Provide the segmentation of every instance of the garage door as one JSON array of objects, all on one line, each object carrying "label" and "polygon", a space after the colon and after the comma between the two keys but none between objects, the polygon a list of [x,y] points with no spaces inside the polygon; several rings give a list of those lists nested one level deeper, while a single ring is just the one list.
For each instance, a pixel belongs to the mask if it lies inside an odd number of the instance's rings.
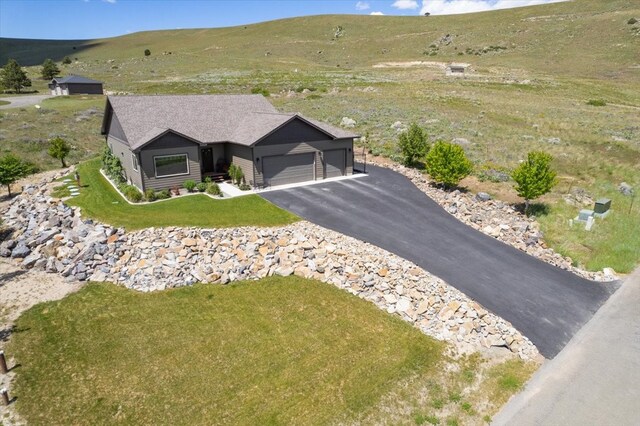
[{"label": "garage door", "polygon": [[332,150],[324,151],[323,154],[325,174],[325,178],[341,176],[345,175],[346,160],[346,149],[340,149],[338,150]]},{"label": "garage door", "polygon": [[314,180],[314,153],[307,153],[305,154],[286,155],[265,157],[263,159],[263,169],[264,181],[266,186],[272,186],[300,182]]}]

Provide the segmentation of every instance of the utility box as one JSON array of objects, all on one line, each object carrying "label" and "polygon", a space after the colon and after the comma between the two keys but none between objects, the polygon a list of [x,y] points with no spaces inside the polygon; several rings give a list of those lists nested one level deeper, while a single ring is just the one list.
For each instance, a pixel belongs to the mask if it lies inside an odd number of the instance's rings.
[{"label": "utility box", "polygon": [[578,217],[575,218],[576,221],[585,222],[587,222],[589,218],[593,216],[594,215],[594,211],[593,210],[583,209],[584,210],[580,210]]},{"label": "utility box", "polygon": [[597,200],[596,200],[594,208],[594,216],[601,218],[604,218],[609,213],[611,205],[611,199],[602,198]]}]

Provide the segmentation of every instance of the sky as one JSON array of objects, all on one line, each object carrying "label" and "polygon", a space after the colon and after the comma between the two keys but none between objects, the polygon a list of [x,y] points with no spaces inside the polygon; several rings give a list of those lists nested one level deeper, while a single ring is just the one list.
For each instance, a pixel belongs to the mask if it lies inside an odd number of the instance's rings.
[{"label": "sky", "polygon": [[433,15],[467,13],[555,2],[562,0],[326,0],[253,1],[247,0],[30,0],[0,0],[0,37],[43,39],[90,39],[116,36],[139,31],[163,29],[224,27],[297,16],[327,14],[404,15],[420,15],[428,12]]}]

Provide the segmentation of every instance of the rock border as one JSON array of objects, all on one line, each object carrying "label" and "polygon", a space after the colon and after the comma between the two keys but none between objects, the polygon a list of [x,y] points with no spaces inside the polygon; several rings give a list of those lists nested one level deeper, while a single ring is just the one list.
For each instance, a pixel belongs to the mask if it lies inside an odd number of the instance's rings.
[{"label": "rock border", "polygon": [[366,300],[414,325],[429,336],[452,343],[459,353],[469,353],[492,347],[503,347],[525,359],[539,359],[539,354],[534,345],[508,322],[484,308],[461,292],[410,262],[375,246],[304,221],[283,227],[269,228],[248,227],[215,229],[183,228],[150,228],[129,233],[124,230],[81,218],[80,210],[48,195],[48,182],[26,187],[11,203],[4,215],[6,225],[14,229],[11,238],[0,244],[0,256],[11,258],[25,268],[34,268],[60,274],[70,281],[109,281],[138,291],[147,292],[188,285],[198,282],[224,284],[239,280],[254,280],[273,275],[296,275],[320,280],[343,289]]},{"label": "rock border", "polygon": [[619,279],[612,268],[605,268],[601,271],[595,272],[586,271],[573,265],[573,260],[558,253],[546,245],[539,224],[534,217],[528,217],[517,211],[513,205],[497,200],[493,200],[487,193],[472,194],[456,190],[449,192],[436,187],[430,178],[418,170],[397,164],[385,164],[370,160],[369,164],[390,169],[401,174],[406,177],[419,189],[436,202],[447,212],[465,224],[483,233],[545,262],[590,280],[601,282],[607,282],[614,281]]}]

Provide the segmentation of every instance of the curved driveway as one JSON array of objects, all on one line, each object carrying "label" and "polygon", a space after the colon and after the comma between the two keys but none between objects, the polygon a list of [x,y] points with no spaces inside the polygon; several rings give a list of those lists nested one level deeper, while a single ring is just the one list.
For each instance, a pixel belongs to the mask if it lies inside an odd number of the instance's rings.
[{"label": "curved driveway", "polygon": [[18,96],[6,97],[0,98],[0,100],[10,102],[10,104],[0,106],[0,109],[4,109],[25,107],[35,105],[40,103],[45,99],[52,97],[52,95],[20,95]]},{"label": "curved driveway", "polygon": [[534,343],[545,357],[552,358],[558,353],[618,287],[619,283],[599,284],[554,267],[467,226],[449,214],[402,175],[385,168],[370,167],[368,176],[360,178],[268,192],[261,194],[264,198],[312,222],[378,246],[409,260],[438,276],[511,323]]}]

